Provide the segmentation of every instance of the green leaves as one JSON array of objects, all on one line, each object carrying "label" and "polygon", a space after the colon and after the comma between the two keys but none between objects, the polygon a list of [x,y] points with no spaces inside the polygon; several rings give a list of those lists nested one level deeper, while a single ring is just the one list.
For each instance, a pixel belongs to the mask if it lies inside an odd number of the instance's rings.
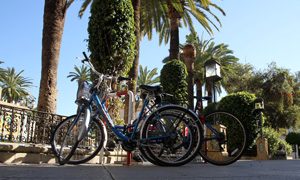
[{"label": "green leaves", "polygon": [[22,72],[23,74],[24,70],[17,72],[16,71],[14,68],[7,68],[7,70],[4,70],[1,72],[0,79],[2,91],[2,98],[10,103],[14,101],[16,102],[29,95],[29,93],[27,89],[28,88],[32,86],[32,84],[31,80],[22,76]]},{"label": "green leaves", "polygon": [[291,147],[287,142],[280,138],[281,135],[274,129],[267,127],[269,128],[263,128],[264,137],[268,139],[269,150],[269,154],[273,156],[276,155],[277,152],[282,149],[285,150],[289,155],[292,151],[292,149]]},{"label": "green leaves", "polygon": [[254,108],[254,101],[257,97],[255,95],[247,92],[237,92],[239,93],[234,93],[227,96],[221,99],[219,103],[218,109],[226,111],[231,113],[235,115],[241,121],[244,126],[245,130],[246,130],[247,138],[246,148],[252,145],[252,144],[256,138],[258,130],[257,127],[256,119],[252,116],[252,111]]},{"label": "green leaves", "polygon": [[171,103],[180,104],[186,104],[187,102],[187,84],[186,80],[187,76],[187,72],[185,64],[182,61],[178,60],[172,60],[170,61],[164,65],[161,71],[161,77],[160,75],[161,81],[161,85],[162,85],[165,92],[174,95],[174,97],[170,99],[167,100],[171,102]]},{"label": "green leaves", "polygon": [[94,0],[92,4],[91,11],[91,15],[88,28],[89,36],[89,42],[88,46],[91,53],[91,59],[97,70],[102,73],[106,74],[115,75],[126,74],[129,70],[132,65],[133,59],[134,59],[135,49],[134,22],[132,5],[130,0]]},{"label": "green leaves", "polygon": [[292,132],[290,132],[286,137],[287,144],[288,143],[291,145],[296,145],[294,144],[300,145],[300,133]]},{"label": "green leaves", "polygon": [[221,83],[222,84],[217,84],[218,88],[217,89],[221,90],[221,85],[227,90],[227,87],[231,86],[229,82],[228,84],[228,78],[233,72],[234,65],[236,64],[239,59],[233,55],[233,51],[229,49],[228,45],[223,43],[219,44],[217,44],[211,39],[208,40],[200,39],[199,38],[196,32],[194,33],[189,34],[191,35],[186,36],[186,42],[191,44],[195,46],[196,51],[195,68],[195,79],[202,83],[201,86],[203,85],[205,81],[204,72],[204,63],[212,58],[221,64],[221,71],[222,79]]},{"label": "green leaves", "polygon": [[91,81],[91,70],[86,66],[83,65],[79,67],[77,66],[74,67],[75,72],[69,72],[69,76],[68,74],[67,78],[71,78],[71,81],[74,81],[75,80],[79,82],[87,81]]},{"label": "green leaves", "polygon": [[139,67],[139,73],[138,80],[137,84],[140,85],[152,85],[160,82],[160,78],[159,76],[155,77],[154,76],[158,75],[157,68],[152,69],[151,71],[147,69],[147,65],[144,69],[141,64]]}]

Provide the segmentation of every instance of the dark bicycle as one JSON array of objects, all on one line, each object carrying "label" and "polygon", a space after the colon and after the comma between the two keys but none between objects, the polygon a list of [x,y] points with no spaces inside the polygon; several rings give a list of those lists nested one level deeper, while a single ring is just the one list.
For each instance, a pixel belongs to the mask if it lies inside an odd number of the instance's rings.
[{"label": "dark bicycle", "polygon": [[69,117],[58,125],[52,134],[51,141],[52,149],[58,160],[61,165],[66,163],[77,164],[87,162],[97,155],[101,149],[105,144],[107,138],[106,127],[110,128],[121,143],[124,150],[129,151],[139,148],[143,155],[151,162],[157,165],[168,166],[177,166],[185,164],[189,162],[195,157],[201,146],[203,131],[200,121],[195,113],[180,106],[173,105],[153,106],[153,104],[157,104],[158,94],[162,93],[159,86],[139,86],[144,90],[146,95],[140,115],[134,123],[124,126],[115,125],[105,106],[107,98],[119,95],[111,90],[111,80],[116,79],[119,81],[124,80],[128,80],[128,78],[104,75],[96,71],[85,54],[85,60],[82,62],[88,62],[92,71],[99,77],[91,86],[85,82],[80,85],[77,96],[78,111],[76,115]]},{"label": "dark bicycle", "polygon": [[203,106],[203,100],[207,100],[212,97],[205,97],[201,98],[194,97],[198,99],[195,107],[195,111],[202,123],[204,128],[204,137],[202,146],[200,150],[200,154],[202,158],[206,161],[215,165],[227,165],[231,164],[240,159],[245,148],[246,140],[246,133],[244,127],[238,118],[232,114],[228,112],[222,111],[216,111],[206,114],[202,114],[201,110]]}]

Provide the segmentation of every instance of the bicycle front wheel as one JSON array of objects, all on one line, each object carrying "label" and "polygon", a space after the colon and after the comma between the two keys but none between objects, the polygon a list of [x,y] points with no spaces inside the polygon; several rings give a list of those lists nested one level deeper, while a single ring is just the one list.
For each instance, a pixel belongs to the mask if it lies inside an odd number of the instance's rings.
[{"label": "bicycle front wheel", "polygon": [[202,146],[200,150],[200,154],[204,160],[215,165],[226,165],[231,164],[238,160],[241,156],[245,148],[246,140],[246,133],[244,128],[242,124],[239,119],[230,113],[224,112],[218,111],[220,112],[214,112],[209,114],[205,116],[204,131],[204,137]]},{"label": "bicycle front wheel", "polygon": [[192,112],[182,107],[173,105],[169,105],[161,108],[151,114],[146,120],[142,129],[141,140],[143,143],[141,145],[144,149],[146,153],[156,165],[167,166],[178,166],[183,165],[191,161],[196,155],[199,151],[200,146],[203,135],[203,130],[199,120]]},{"label": "bicycle front wheel", "polygon": [[[51,138],[51,142],[52,150],[54,154],[58,159],[60,164],[68,163],[69,164],[79,164],[87,162],[96,156],[102,148],[106,138],[106,135],[104,125],[98,120],[93,118],[90,123],[87,132],[83,138],[80,142],[77,140],[79,125],[80,127],[80,122],[74,126],[68,136],[67,133],[68,129],[71,127],[76,117],[76,115],[69,117],[60,123],[56,128],[52,134]],[[63,143],[64,137],[66,137],[68,143]],[[63,151],[60,150],[64,147]],[[67,156],[71,153],[70,157]]]}]

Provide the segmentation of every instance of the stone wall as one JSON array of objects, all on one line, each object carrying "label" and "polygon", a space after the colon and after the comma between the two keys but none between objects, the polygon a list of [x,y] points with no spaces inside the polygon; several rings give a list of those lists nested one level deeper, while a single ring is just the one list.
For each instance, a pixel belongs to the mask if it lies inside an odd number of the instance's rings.
[{"label": "stone wall", "polygon": [[[0,145],[0,163],[6,163],[8,164],[12,163],[16,164],[21,163],[28,163],[39,164],[43,163],[52,164],[56,164],[57,160],[56,159],[52,153],[50,145],[35,144],[13,143],[5,143],[1,142]],[[126,162],[126,152],[122,150],[119,150],[121,149],[110,152],[101,150],[99,154],[94,158],[90,161],[87,163],[94,164],[121,164],[125,162]]]}]

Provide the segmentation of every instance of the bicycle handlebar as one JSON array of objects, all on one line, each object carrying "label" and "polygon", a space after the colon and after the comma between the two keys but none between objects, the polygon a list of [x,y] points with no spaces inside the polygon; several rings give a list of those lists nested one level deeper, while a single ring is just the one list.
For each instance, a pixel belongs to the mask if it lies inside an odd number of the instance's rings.
[{"label": "bicycle handlebar", "polygon": [[129,81],[131,81],[131,78],[125,77],[120,76],[118,77],[107,75],[105,75],[101,73],[96,70],[88,57],[85,52],[82,52],[84,56],[85,59],[82,60],[82,64],[83,63],[87,62],[89,65],[93,73],[94,73],[99,76],[97,85],[95,86],[100,87],[101,82],[104,80],[110,80],[117,79],[118,81],[118,82],[126,80]]},{"label": "bicycle handlebar", "polygon": [[82,60],[82,63],[86,62],[84,61],[89,61],[89,59],[84,51],[83,54],[85,58],[85,59]]}]

